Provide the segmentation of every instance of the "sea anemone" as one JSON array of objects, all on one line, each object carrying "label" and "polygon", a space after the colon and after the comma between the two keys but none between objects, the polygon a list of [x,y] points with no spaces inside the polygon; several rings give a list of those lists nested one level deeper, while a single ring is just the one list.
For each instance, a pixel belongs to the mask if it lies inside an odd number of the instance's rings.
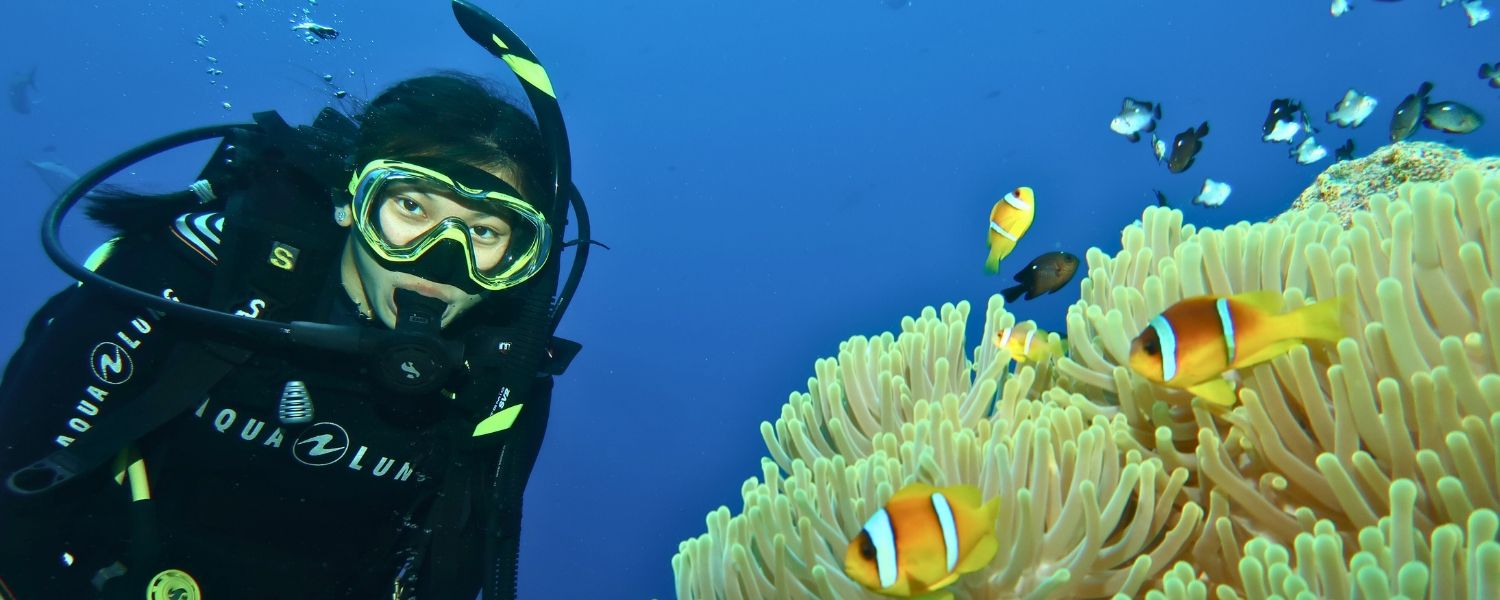
[{"label": "sea anemone", "polygon": [[[843,575],[843,551],[870,513],[907,483],[970,484],[1002,502],[996,530],[1002,549],[989,566],[949,587],[959,599],[1156,597],[1165,598],[1369,597],[1494,598],[1500,589],[1500,294],[1491,277],[1500,271],[1500,178],[1464,168],[1444,182],[1402,184],[1394,197],[1375,192],[1347,224],[1323,203],[1291,210],[1271,222],[1196,230],[1175,210],[1153,207],[1122,233],[1122,250],[1113,257],[1091,248],[1080,298],[1067,315],[1069,355],[1050,365],[1009,368],[1010,358],[989,340],[1015,320],[997,295],[989,300],[982,342],[965,353],[966,301],[903,320],[900,334],[853,338],[840,345],[838,357],[818,360],[806,393],[793,393],[776,422],[760,425],[770,455],[741,489],[745,508],[735,516],[724,506],[709,514],[707,534],[683,542],[673,561],[679,598],[880,598]],[[1155,387],[1125,367],[1130,340],[1152,317],[1184,296],[1280,291],[1287,311],[1319,298],[1346,297],[1345,338],[1336,344],[1311,342],[1240,374],[1238,407],[1220,416],[1178,391]]]}]

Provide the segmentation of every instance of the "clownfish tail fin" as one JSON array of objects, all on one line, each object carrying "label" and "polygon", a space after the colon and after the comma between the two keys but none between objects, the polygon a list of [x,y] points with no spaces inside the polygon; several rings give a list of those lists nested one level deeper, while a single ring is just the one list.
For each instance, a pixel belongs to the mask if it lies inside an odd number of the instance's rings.
[{"label": "clownfish tail fin", "polygon": [[1297,337],[1304,339],[1315,339],[1336,342],[1348,335],[1342,324],[1342,319],[1347,303],[1344,297],[1335,297],[1300,308],[1286,315],[1289,322],[1294,325]]},{"label": "clownfish tail fin", "polygon": [[1001,258],[1001,254],[996,251],[992,251],[989,255],[984,266],[984,273],[992,275],[999,273],[999,265]]}]

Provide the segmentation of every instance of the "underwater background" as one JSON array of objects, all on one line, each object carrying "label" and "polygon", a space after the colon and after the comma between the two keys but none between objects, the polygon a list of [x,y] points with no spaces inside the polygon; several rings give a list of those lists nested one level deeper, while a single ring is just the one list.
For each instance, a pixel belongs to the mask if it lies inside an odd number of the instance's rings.
[{"label": "underwater background", "polygon": [[[1287,146],[1259,140],[1269,102],[1285,96],[1302,100],[1329,151],[1352,137],[1359,157],[1386,143],[1393,108],[1424,81],[1434,82],[1433,98],[1461,102],[1492,118],[1500,112],[1500,93],[1475,75],[1480,64],[1500,61],[1500,19],[1471,26],[1458,4],[1439,10],[1437,0],[1357,3],[1338,19],[1322,1],[1122,1],[1099,3],[915,0],[899,8],[881,0],[655,0],[649,1],[478,1],[522,36],[550,69],[570,131],[576,183],[588,203],[598,248],[560,332],[585,348],[557,385],[547,440],[527,491],[520,575],[521,598],[562,597],[581,579],[606,585],[610,598],[672,597],[671,559],[681,541],[704,533],[704,515],[722,504],[739,511],[741,483],[760,474],[760,422],[775,419],[790,392],[804,390],[815,359],[832,355],[848,337],[892,330],[924,306],[966,300],[980,308],[1031,258],[1046,251],[1120,250],[1120,234],[1162,190],[1189,223],[1209,228],[1277,216],[1333,159],[1302,166],[1287,157]],[[36,69],[26,108],[0,109],[0,179],[8,186],[1,236],[10,249],[0,307],[0,352],[9,357],[30,314],[69,281],[42,253],[37,230],[53,193],[28,161],[57,163],[80,173],[148,139],[202,125],[249,121],[252,112],[275,109],[293,123],[306,123],[341,90],[363,98],[402,78],[444,68],[482,74],[513,90],[512,76],[460,32],[445,0],[181,2],[17,2],[6,8],[11,30],[0,38],[0,74],[11,84]],[[1157,164],[1146,141],[1134,145],[1107,127],[1125,96],[1161,103],[1163,139],[1206,120],[1213,126],[1195,165],[1178,175]],[[995,201],[1018,185],[1035,189],[1037,220],[996,275],[982,273],[986,220]],[[179,189],[191,181],[210,149],[207,145],[157,159],[111,182],[151,190]],[[1079,276],[1057,293],[1006,308],[1050,331],[1061,331],[1067,306],[1077,301]],[[1421,128],[1411,139],[1445,142],[1477,156],[1500,154],[1500,123],[1461,136]],[[1322,119],[1350,86],[1380,102],[1360,128],[1340,130]],[[80,216],[65,231],[67,246],[81,259],[103,236]],[[1217,209],[1191,205],[1205,177],[1232,184],[1233,195]],[[307,17],[341,31],[339,38],[312,44],[290,27]],[[978,343],[981,319],[970,319],[969,347]]]}]

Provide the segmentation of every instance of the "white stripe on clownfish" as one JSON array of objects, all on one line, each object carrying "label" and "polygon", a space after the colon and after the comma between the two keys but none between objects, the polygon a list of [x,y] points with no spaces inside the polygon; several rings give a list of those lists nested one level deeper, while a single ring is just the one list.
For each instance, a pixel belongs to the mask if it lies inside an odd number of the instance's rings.
[{"label": "white stripe on clownfish", "polygon": [[1170,381],[1177,375],[1177,348],[1176,339],[1171,325],[1163,316],[1159,315],[1151,319],[1150,326],[1157,334],[1163,371],[1162,375],[1163,381]]},{"label": "white stripe on clownfish", "polygon": [[1227,364],[1233,364],[1236,356],[1235,330],[1227,298],[1221,298],[1216,300],[1215,304],[1220,322],[1224,339],[1226,344]]},{"label": "white stripe on clownfish", "polygon": [[951,506],[944,495],[940,492],[934,492],[931,497],[932,504],[942,531],[946,553],[946,566],[949,573],[953,572],[957,565],[959,548],[956,525]]},{"label": "white stripe on clownfish", "polygon": [[889,587],[895,585],[898,575],[895,536],[890,515],[885,509],[881,508],[864,524],[864,531],[870,538],[876,550],[877,570],[882,588]]},{"label": "white stripe on clownfish", "polygon": [[992,220],[990,224],[990,229],[1007,239],[1014,242],[1018,241],[1018,237],[1002,228],[1000,225]]}]

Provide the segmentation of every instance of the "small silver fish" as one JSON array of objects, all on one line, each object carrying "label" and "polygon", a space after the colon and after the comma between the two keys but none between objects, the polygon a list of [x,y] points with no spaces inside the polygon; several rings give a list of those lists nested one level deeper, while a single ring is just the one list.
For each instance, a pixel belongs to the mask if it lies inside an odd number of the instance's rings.
[{"label": "small silver fish", "polygon": [[1298,164],[1307,165],[1321,160],[1327,156],[1328,152],[1326,148],[1318,144],[1312,136],[1308,136],[1290,152],[1290,156],[1295,159]]},{"label": "small silver fish", "polygon": [[1155,130],[1157,120],[1161,119],[1161,108],[1159,104],[1141,101],[1126,96],[1123,102],[1120,113],[1111,120],[1110,125],[1111,130],[1126,137],[1133,143],[1139,141],[1141,132],[1151,132]]},{"label": "small silver fish", "polygon": [[1204,183],[1199,195],[1193,199],[1193,203],[1202,205],[1208,207],[1216,207],[1222,205],[1228,198],[1232,190],[1231,186],[1227,183],[1215,181],[1211,179],[1205,179]]},{"label": "small silver fish", "polygon": [[1283,142],[1290,143],[1300,131],[1300,124],[1295,121],[1285,121],[1275,120],[1269,130],[1264,132],[1263,141],[1268,142]]},{"label": "small silver fish", "polygon": [[1262,128],[1264,142],[1284,142],[1291,143],[1295,136],[1304,132],[1310,134],[1314,132],[1309,123],[1302,104],[1294,99],[1286,98],[1273,100]]},{"label": "small silver fish", "polygon": [[1161,140],[1156,134],[1152,133],[1151,136],[1151,142],[1153,153],[1159,165],[1162,163],[1165,157],[1167,150],[1167,146],[1164,140]]},{"label": "small silver fish", "polygon": [[1346,13],[1353,8],[1352,4],[1347,0],[1332,0],[1330,8],[1330,12],[1333,17],[1339,17]]},{"label": "small silver fish", "polygon": [[1474,27],[1479,23],[1488,20],[1491,16],[1489,9],[1482,7],[1482,0],[1463,0],[1462,5],[1469,20],[1469,27]]},{"label": "small silver fish", "polygon": [[1373,97],[1360,94],[1356,89],[1350,88],[1344,96],[1326,116],[1327,122],[1336,124],[1340,127],[1359,127],[1372,112],[1378,104],[1377,100]]}]

